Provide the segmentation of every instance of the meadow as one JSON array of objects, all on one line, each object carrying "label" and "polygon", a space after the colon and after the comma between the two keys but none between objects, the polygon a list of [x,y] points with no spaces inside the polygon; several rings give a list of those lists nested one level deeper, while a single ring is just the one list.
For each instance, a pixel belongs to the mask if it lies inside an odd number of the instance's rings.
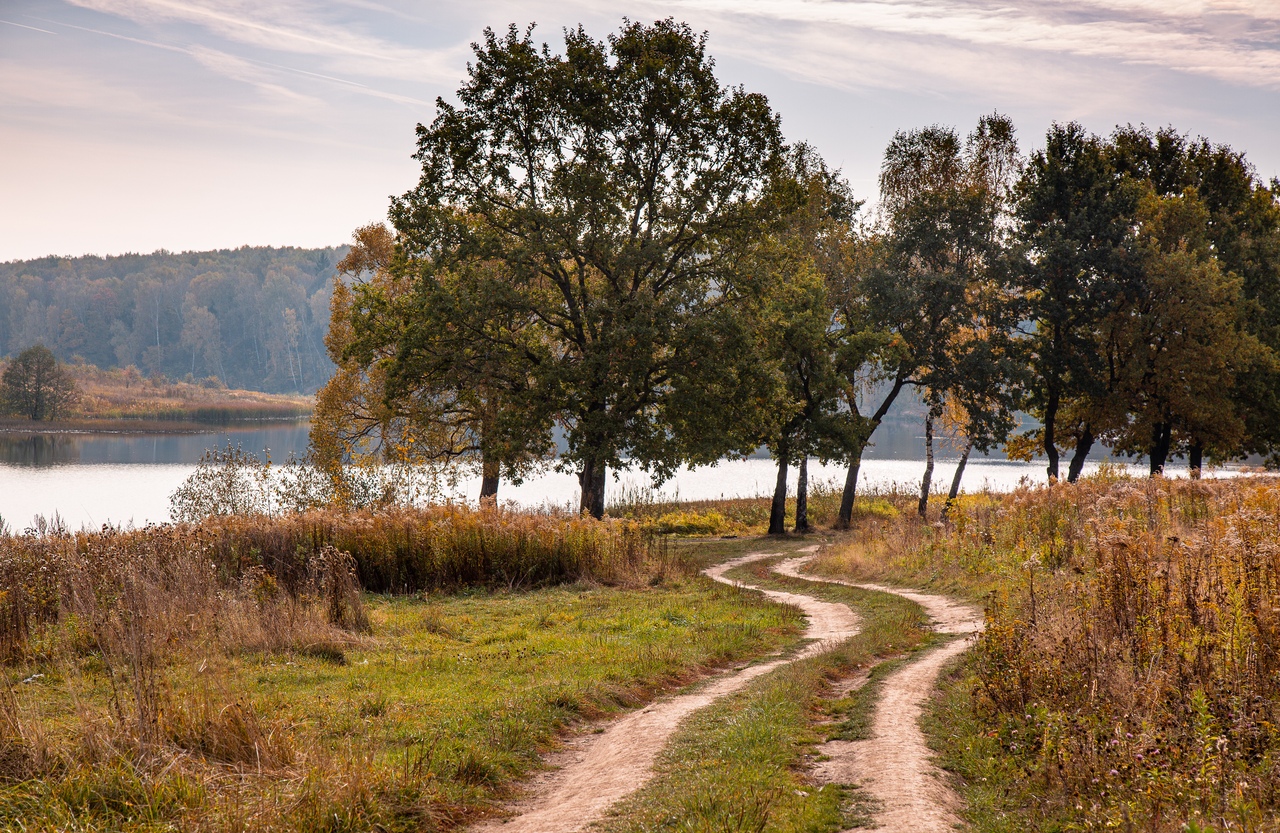
[{"label": "meadow", "polygon": [[[443,507],[210,518],[200,523],[71,534],[53,527],[0,538],[0,827],[34,830],[450,830],[495,814],[566,735],[728,666],[793,646],[802,622],[795,610],[697,576],[697,569],[750,551],[791,552],[816,540],[824,545],[810,569],[817,574],[922,587],[984,602],[988,627],[972,651],[947,672],[926,718],[926,732],[966,803],[966,820],[980,833],[1029,830],[1277,831],[1280,745],[1280,482],[1262,477],[1227,480],[1131,479],[1106,471],[1077,483],[964,496],[943,517],[940,499],[919,519],[912,494],[878,494],[861,499],[850,534],[760,539],[768,499],[669,504],[630,497],[602,523],[572,515]],[[896,663],[934,642],[918,607],[900,597],[775,575],[762,560],[729,575],[751,584],[801,592],[848,604],[863,618],[863,632],[831,653],[789,664],[689,719],[658,762],[656,776],[602,822],[606,831],[687,830],[833,831],[871,823],[875,812],[855,786],[816,786],[808,773],[819,742],[864,737],[880,680]],[[809,507],[821,524],[833,497],[818,490]],[[870,683],[845,695],[839,681],[869,672]]]},{"label": "meadow", "polygon": [[212,519],[202,524],[70,534],[56,530],[0,538],[0,643],[5,685],[0,700],[0,828],[32,830],[446,830],[491,813],[568,727],[640,704],[718,667],[780,648],[799,631],[797,612],[692,576],[687,565],[626,521],[599,523],[555,515],[517,516],[443,508],[346,515]]},{"label": "meadow", "polygon": [[149,423],[188,422],[222,425],[250,421],[299,419],[310,415],[313,404],[311,397],[230,389],[216,378],[173,380],[160,376],[152,378],[144,377],[134,368],[106,370],[87,364],[73,364],[66,366],[77,387],[77,399],[62,422],[74,422],[79,427],[105,427],[121,422],[136,429],[143,422],[150,428],[161,427]]}]

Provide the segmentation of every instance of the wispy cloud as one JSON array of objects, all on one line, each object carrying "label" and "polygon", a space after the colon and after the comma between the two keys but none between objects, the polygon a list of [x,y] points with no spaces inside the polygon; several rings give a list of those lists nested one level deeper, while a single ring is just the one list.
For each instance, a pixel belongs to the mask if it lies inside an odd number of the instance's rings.
[{"label": "wispy cloud", "polygon": [[55,25],[148,47],[188,55],[205,68],[225,78],[247,84],[277,103],[284,103],[316,109],[323,103],[320,98],[302,92],[281,81],[281,74],[329,82],[359,94],[416,106],[431,106],[425,100],[388,91],[352,80],[300,68],[238,55],[198,43],[181,45],[125,35],[101,29],[50,20]]},{"label": "wispy cloud", "polygon": [[672,9],[696,11],[727,19],[751,20],[802,27],[805,36],[820,39],[845,38],[864,44],[868,36],[885,36],[927,45],[937,53],[935,59],[911,68],[945,76],[951,49],[1014,50],[1031,54],[1100,60],[1178,71],[1237,84],[1274,89],[1280,88],[1280,4],[1258,0],[1215,2],[1208,0],[1093,0],[1089,2],[1042,0],[1014,5],[976,0],[671,0],[661,4]]},{"label": "wispy cloud", "polygon": [[270,4],[246,0],[70,0],[74,5],[146,24],[180,22],[195,25],[231,42],[266,50],[312,56],[322,59],[335,69],[367,77],[425,82],[456,80],[459,65],[451,51],[417,49],[370,34],[356,21],[341,19],[331,6],[297,0],[279,0]]}]

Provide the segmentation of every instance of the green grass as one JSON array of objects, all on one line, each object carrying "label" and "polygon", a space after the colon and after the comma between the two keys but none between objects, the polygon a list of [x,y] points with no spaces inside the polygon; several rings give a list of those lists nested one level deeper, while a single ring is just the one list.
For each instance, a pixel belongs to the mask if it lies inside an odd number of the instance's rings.
[{"label": "green grass", "polygon": [[941,675],[937,692],[926,708],[921,722],[927,739],[944,769],[958,776],[964,801],[963,815],[974,833],[1020,833],[1030,828],[1032,814],[1036,817],[1036,829],[1069,829],[1069,818],[1060,816],[1056,808],[1037,798],[1035,784],[1015,758],[1007,755],[989,724],[975,713],[972,693],[979,683],[971,655],[964,655],[949,665]]},{"label": "green grass", "polygon": [[[729,577],[756,585],[798,592],[850,605],[862,618],[862,631],[835,650],[787,665],[756,680],[742,691],[695,714],[679,730],[658,761],[656,777],[620,805],[601,826],[608,833],[756,831],[762,833],[823,833],[868,824],[868,800],[856,787],[835,785],[821,787],[812,783],[804,772],[817,744],[865,722],[874,703],[857,695],[830,700],[830,683],[876,665],[880,660],[932,644],[925,617],[917,604],[893,595],[782,577],[767,571],[774,558],[730,571]],[[805,541],[754,541],[696,545],[702,560],[714,562],[752,551],[787,552]]]},{"label": "green grass", "polygon": [[[8,732],[0,752],[44,750],[55,761],[40,776],[0,785],[0,829],[55,830],[444,830],[488,812],[573,723],[638,705],[710,668],[783,648],[801,627],[795,612],[739,590],[694,578],[669,578],[659,586],[631,590],[579,584],[531,592],[474,591],[431,597],[365,597],[373,633],[335,656],[293,652],[191,657],[163,669],[164,737],[142,753],[111,745],[128,730],[129,715],[113,705],[113,685],[92,653],[61,666],[28,662],[5,668],[24,733],[40,742],[19,747]],[[253,741],[238,754],[232,741],[241,736]]]}]

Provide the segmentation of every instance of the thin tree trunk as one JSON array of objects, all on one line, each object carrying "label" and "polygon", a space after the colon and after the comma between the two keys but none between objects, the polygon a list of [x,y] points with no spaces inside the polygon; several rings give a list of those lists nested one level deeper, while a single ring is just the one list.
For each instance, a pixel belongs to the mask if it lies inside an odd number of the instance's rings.
[{"label": "thin tree trunk", "polygon": [[496,506],[500,479],[500,466],[498,461],[483,456],[482,461],[482,480],[479,500],[480,506],[489,505]]},{"label": "thin tree trunk", "polygon": [[778,455],[778,473],[772,501],[768,534],[773,535],[781,535],[786,533],[785,525],[788,464],[788,449],[786,443],[781,443],[777,451]]},{"label": "thin tree trunk", "polygon": [[1166,423],[1157,423],[1152,429],[1152,446],[1150,450],[1150,473],[1152,477],[1162,474],[1167,460],[1171,442],[1171,426]]},{"label": "thin tree trunk", "polygon": [[1192,479],[1200,479],[1202,473],[1203,461],[1203,445],[1198,440],[1191,445],[1189,452],[1189,474]]},{"label": "thin tree trunk", "polygon": [[966,465],[974,445],[974,441],[970,438],[967,442],[953,477],[946,502],[943,509],[942,516],[944,520],[948,517],[950,511],[957,498]]},{"label": "thin tree trunk", "polygon": [[852,512],[855,501],[862,453],[865,448],[865,444],[857,449],[851,460],[843,490],[841,503],[835,528],[841,530],[850,529]]},{"label": "thin tree trunk", "polygon": [[918,512],[921,518],[927,517],[928,500],[934,466],[933,433],[933,413],[931,409],[925,420],[925,435],[926,465],[922,481],[921,491],[918,506]]},{"label": "thin tree trunk", "polygon": [[808,454],[801,456],[799,463],[797,496],[796,503],[795,524],[794,528],[796,532],[801,533],[809,532],[811,528],[808,520],[807,509],[807,497],[808,479],[807,464]]},{"label": "thin tree trunk", "polygon": [[1043,433],[1043,448],[1048,459],[1047,474],[1050,479],[1055,480],[1059,478],[1059,455],[1056,446],[1056,418],[1059,405],[1059,395],[1056,389],[1051,389],[1046,403]]},{"label": "thin tree trunk", "polygon": [[581,514],[589,514],[598,520],[604,515],[606,467],[604,463],[589,460],[584,462],[579,473],[579,480],[581,489],[580,510]]},{"label": "thin tree trunk", "polygon": [[1068,482],[1075,483],[1081,475],[1084,464],[1094,442],[1095,438],[1088,426],[1085,426],[1077,442],[1068,472]]},{"label": "thin tree trunk", "polygon": [[874,432],[879,426],[898,395],[906,383],[906,373],[900,368],[893,387],[868,422],[870,429],[867,434],[854,449],[850,457],[850,467],[846,477],[839,513],[834,528],[842,530],[850,527],[857,486],[861,457]]}]

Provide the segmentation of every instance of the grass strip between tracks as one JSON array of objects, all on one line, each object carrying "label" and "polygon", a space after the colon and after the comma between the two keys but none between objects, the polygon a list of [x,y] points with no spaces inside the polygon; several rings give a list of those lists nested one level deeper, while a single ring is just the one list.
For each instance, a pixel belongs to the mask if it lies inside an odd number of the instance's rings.
[{"label": "grass strip between tracks", "polygon": [[[681,728],[658,762],[656,778],[621,804],[600,826],[608,833],[636,833],[660,830],[699,831],[752,831],[825,833],[868,822],[866,798],[854,785],[815,785],[805,772],[816,745],[829,738],[862,736],[876,699],[858,693],[831,700],[831,684],[890,658],[935,644],[924,614],[917,604],[889,594],[782,577],[768,568],[779,559],[768,559],[729,572],[728,577],[751,585],[803,594],[848,605],[861,616],[861,632],[832,651],[782,667],[756,681],[742,691],[696,714]],[[757,548],[772,545],[757,541]]]}]

